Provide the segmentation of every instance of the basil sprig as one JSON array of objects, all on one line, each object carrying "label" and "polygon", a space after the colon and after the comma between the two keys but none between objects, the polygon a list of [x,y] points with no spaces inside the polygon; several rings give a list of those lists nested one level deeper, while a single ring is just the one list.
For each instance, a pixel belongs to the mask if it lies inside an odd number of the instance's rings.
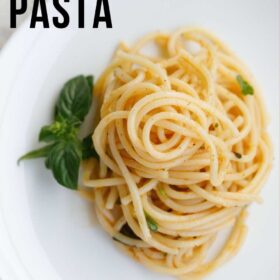
[{"label": "basil sprig", "polygon": [[59,184],[71,189],[77,189],[78,183],[79,167],[82,159],[93,157],[98,157],[92,143],[91,134],[82,141],[78,137],[78,132],[81,125],[90,108],[92,101],[93,77],[80,75],[68,81],[63,87],[60,93],[59,98],[55,107],[55,115],[53,123],[42,127],[39,134],[39,141],[42,142],[48,143],[48,145],[36,150],[30,152],[22,156],[18,161],[39,158],[45,158],[45,166],[52,171],[54,177]]}]

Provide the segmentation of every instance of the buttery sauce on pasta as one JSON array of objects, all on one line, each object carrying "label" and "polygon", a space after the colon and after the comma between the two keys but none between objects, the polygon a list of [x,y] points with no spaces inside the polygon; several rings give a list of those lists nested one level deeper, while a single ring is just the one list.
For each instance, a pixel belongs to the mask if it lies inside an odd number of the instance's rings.
[{"label": "buttery sauce on pasta", "polygon": [[[182,28],[170,34],[160,33],[149,34],[130,47],[122,43],[117,50],[111,63],[105,70],[96,84],[95,95],[100,103],[100,120],[93,134],[93,143],[99,158],[85,161],[83,165],[83,187],[81,192],[94,200],[98,219],[103,228],[111,235],[119,246],[132,257],[146,266],[162,273],[176,276],[181,279],[200,279],[230,258],[238,251],[246,233],[245,219],[247,206],[251,203],[261,201],[259,193],[270,170],[272,159],[271,145],[266,132],[267,120],[259,90],[253,77],[241,61],[218,39],[206,31],[198,28]],[[223,248],[214,258],[206,261],[207,253],[215,240],[217,233],[227,227],[231,227],[231,233]],[[146,55],[143,49],[152,44],[157,50],[157,54],[153,56]],[[253,91],[248,94],[242,86],[252,87]]]}]

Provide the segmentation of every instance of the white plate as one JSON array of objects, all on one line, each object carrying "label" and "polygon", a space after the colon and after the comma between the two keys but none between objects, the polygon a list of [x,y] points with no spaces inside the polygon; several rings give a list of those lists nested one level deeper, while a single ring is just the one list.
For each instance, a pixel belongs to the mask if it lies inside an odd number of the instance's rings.
[{"label": "white plate", "polygon": [[[271,115],[270,131],[274,142],[275,152],[274,168],[262,192],[264,203],[250,207],[249,232],[246,242],[238,256],[211,275],[207,279],[248,280],[278,279],[279,241],[279,183],[277,173],[279,169],[278,147],[279,141],[279,87],[279,46],[278,13],[279,9],[277,0],[210,0],[144,0],[138,1],[110,0],[113,28],[106,30],[103,26],[98,30],[91,29],[81,30],[76,29],[77,15],[76,1],[66,4],[71,11],[72,26],[66,30],[44,30],[40,27],[30,31],[28,20],[14,36],[3,51],[0,60],[0,111],[1,115],[0,144],[0,192],[1,213],[0,223],[1,273],[4,280],[18,279],[23,280],[60,280],[119,279],[152,280],[169,278],[149,271],[134,262],[117,250],[111,241],[94,220],[91,207],[75,193],[60,187],[54,182],[50,173],[46,171],[42,160],[23,163],[19,168],[16,164],[17,158],[25,152],[38,146],[37,135],[41,126],[49,122],[54,104],[60,87],[68,78],[81,73],[98,75],[107,64],[118,42],[123,39],[131,41],[148,32],[156,30],[171,30],[177,27],[193,24],[208,28],[229,44],[249,66],[259,81],[264,91],[265,101]],[[92,25],[95,0],[87,2],[87,27]],[[49,16],[56,12],[49,6]]]}]

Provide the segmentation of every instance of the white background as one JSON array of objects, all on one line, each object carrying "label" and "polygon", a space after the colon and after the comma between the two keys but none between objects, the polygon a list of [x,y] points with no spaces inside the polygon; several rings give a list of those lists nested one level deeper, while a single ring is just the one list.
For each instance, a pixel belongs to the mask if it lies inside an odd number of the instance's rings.
[{"label": "white background", "polygon": [[[10,24],[10,0],[0,0],[0,48],[4,46],[5,43],[11,35],[15,30],[16,29],[11,29],[9,28]],[[28,3],[27,12],[22,15],[19,16],[17,20],[18,26],[23,22],[25,18],[27,18],[31,11],[33,2],[35,0],[27,0]],[[17,0],[17,4],[19,8],[21,4],[21,0]]]}]

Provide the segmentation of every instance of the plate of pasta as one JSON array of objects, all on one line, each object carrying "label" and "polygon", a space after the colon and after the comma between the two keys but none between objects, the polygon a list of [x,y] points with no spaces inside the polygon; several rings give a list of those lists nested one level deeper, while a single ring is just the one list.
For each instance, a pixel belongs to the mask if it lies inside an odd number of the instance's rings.
[{"label": "plate of pasta", "polygon": [[[31,31],[27,21],[14,36],[3,51],[0,58],[1,126],[1,159],[2,173],[0,178],[1,206],[0,228],[3,233],[0,239],[0,259],[4,262],[3,279],[37,280],[112,279],[178,279],[182,280],[221,279],[276,280],[279,276],[279,191],[278,187],[279,97],[279,45],[277,1],[229,1],[213,0],[205,11],[203,1],[127,1],[110,1],[113,25],[112,29],[77,29],[73,26],[66,30],[36,28]],[[259,24],[255,19],[265,9],[265,21]],[[69,2],[71,13],[75,16],[76,8]],[[49,14],[56,13],[49,5]],[[86,11],[86,18],[90,19],[90,12]]]}]

